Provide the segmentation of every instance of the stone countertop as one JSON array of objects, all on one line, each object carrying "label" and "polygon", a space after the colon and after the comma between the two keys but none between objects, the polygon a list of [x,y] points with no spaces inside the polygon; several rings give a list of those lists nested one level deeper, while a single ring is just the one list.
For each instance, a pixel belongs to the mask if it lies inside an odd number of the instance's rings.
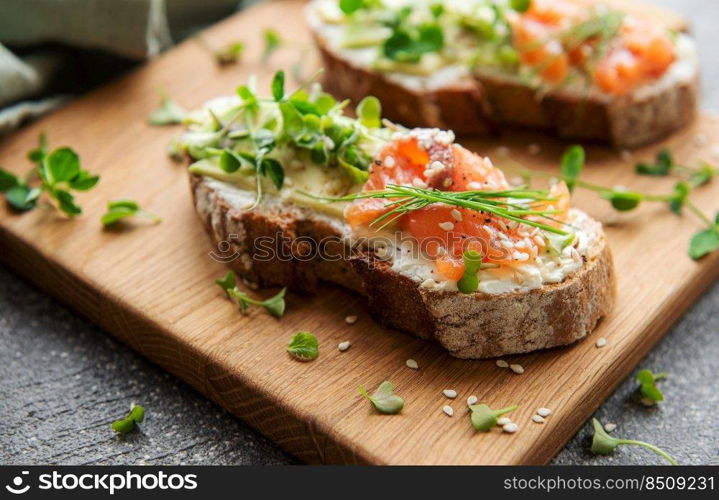
[{"label": "stone countertop", "polygon": [[[182,382],[161,370],[8,270],[0,267],[0,419],[0,464],[290,464],[298,461]],[[669,379],[660,385],[667,398],[660,408],[646,409],[634,401],[635,371],[596,412],[601,421],[617,423],[616,435],[651,442],[669,451],[683,464],[719,464],[719,396],[714,379],[719,371],[719,285],[714,285],[672,329],[640,366],[670,373]],[[704,82],[703,109],[719,109],[719,49],[716,26],[719,15],[719,2],[696,0],[662,0],[657,2],[677,9],[690,17],[702,57]],[[595,457],[588,452],[590,428],[587,423],[556,457],[554,464],[658,464],[657,456],[638,447],[625,447],[610,457]],[[125,411],[131,401],[142,402],[151,417],[142,425],[142,432],[119,438],[109,431],[108,425]]]}]

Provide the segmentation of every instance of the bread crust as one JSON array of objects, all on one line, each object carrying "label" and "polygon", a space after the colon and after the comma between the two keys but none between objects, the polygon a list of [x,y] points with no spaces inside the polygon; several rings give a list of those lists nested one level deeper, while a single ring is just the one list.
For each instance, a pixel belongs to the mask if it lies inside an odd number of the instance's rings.
[{"label": "bread crust", "polygon": [[[327,237],[340,241],[347,235],[344,223],[317,213],[311,209],[265,197],[259,207],[251,211],[241,210],[217,188],[217,182],[191,174],[190,181],[196,211],[214,245],[230,258],[222,260],[252,287],[286,286],[300,292],[314,292],[320,281],[332,282],[358,292],[367,298],[373,316],[384,325],[436,342],[457,358],[480,359],[525,352],[572,343],[588,335],[613,306],[615,298],[615,276],[611,252],[604,236],[600,238],[592,255],[581,270],[560,283],[546,285],[540,289],[500,294],[473,293],[468,295],[424,288],[411,279],[392,270],[389,263],[376,259],[373,254],[361,250],[350,252],[347,258],[327,260],[313,254],[313,258],[303,259],[297,247],[288,260],[258,258],[257,238],[269,237],[288,245],[310,245]],[[333,256],[341,249],[328,249]]]},{"label": "bread crust", "polygon": [[691,78],[641,95],[634,93],[621,97],[603,95],[577,96],[561,91],[539,94],[535,89],[510,78],[487,74],[476,74],[474,79],[467,78],[430,92],[419,92],[353,63],[334,52],[317,32],[312,33],[326,70],[323,84],[331,93],[357,102],[367,95],[376,95],[383,104],[383,112],[387,118],[409,127],[434,127],[453,130],[458,134],[485,135],[499,131],[502,126],[517,126],[547,131],[562,138],[606,142],[617,148],[635,148],[654,142],[690,124],[696,115],[698,103],[699,74],[697,69]]}]

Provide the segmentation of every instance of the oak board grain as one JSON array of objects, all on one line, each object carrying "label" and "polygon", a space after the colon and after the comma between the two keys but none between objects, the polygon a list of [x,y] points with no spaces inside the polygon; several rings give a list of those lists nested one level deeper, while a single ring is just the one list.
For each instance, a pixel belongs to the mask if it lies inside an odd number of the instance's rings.
[{"label": "oak board grain", "polygon": [[[267,68],[260,63],[262,29],[281,26],[284,38],[304,43],[308,38],[300,17],[301,2],[285,0],[257,5],[208,30],[203,36],[212,45],[243,38],[249,45],[241,65],[219,68],[203,45],[191,39],[126,77],[81,98],[0,143],[1,166],[20,173],[30,167],[24,154],[35,145],[39,131],[46,131],[52,146],[70,145],[80,153],[84,167],[103,176],[97,188],[78,197],[86,213],[71,221],[46,208],[20,215],[0,207],[0,258],[137,350],[187,382],[307,462],[395,464],[420,463],[510,464],[547,462],[679,316],[716,277],[719,268],[716,254],[697,264],[686,256],[687,239],[702,226],[692,215],[674,216],[663,206],[648,204],[633,213],[618,215],[594,194],[578,191],[574,203],[605,222],[619,275],[617,308],[590,337],[572,346],[505,359],[525,366],[523,376],[496,367],[493,361],[456,361],[434,345],[398,332],[386,331],[373,322],[361,298],[327,285],[314,298],[289,294],[287,315],[279,321],[258,310],[242,317],[212,282],[226,270],[208,256],[211,249],[192,208],[185,168],[167,159],[164,145],[182,130],[178,127],[156,128],[146,124],[146,117],[157,105],[159,88],[190,109],[215,96],[230,93],[251,74],[257,74],[259,88],[267,88],[274,69],[292,67],[301,55],[307,59],[304,72],[310,74],[316,59],[295,45],[280,49]],[[500,166],[510,163],[495,154],[497,146],[509,146],[512,158],[536,169],[551,170],[565,145],[535,134],[516,131],[488,141],[460,141],[474,150],[494,157]],[[675,180],[638,177],[632,173],[632,161],[622,161],[619,153],[590,146],[586,180],[610,186],[620,184],[657,193],[669,192]],[[696,140],[698,133],[712,140],[719,138],[719,118],[702,115],[691,128],[654,147],[636,152],[634,158],[651,158],[658,147],[669,146],[681,162],[693,165],[699,158],[710,159],[710,146]],[[462,406],[471,393],[492,406],[520,405],[512,417],[521,427],[517,434],[475,434]],[[138,221],[121,230],[103,230],[99,221],[108,199],[132,198],[165,220],[157,226]],[[406,401],[404,412],[395,416],[376,415],[356,391],[359,384],[372,388],[389,378]],[[310,364],[293,361],[284,349],[296,330],[313,330],[320,340],[320,357]],[[719,207],[718,188],[710,184],[694,193],[696,203],[712,215]],[[447,387],[458,391],[452,419],[441,412]],[[543,406],[555,411],[542,426],[529,421],[536,409]],[[541,154],[528,155],[527,144],[541,143]],[[417,359],[421,370],[406,369],[406,358]],[[350,326],[343,322],[347,314],[358,314],[359,322]],[[598,350],[593,344],[601,335],[609,340],[607,346]],[[342,354],[336,344],[348,339],[353,345]]]}]

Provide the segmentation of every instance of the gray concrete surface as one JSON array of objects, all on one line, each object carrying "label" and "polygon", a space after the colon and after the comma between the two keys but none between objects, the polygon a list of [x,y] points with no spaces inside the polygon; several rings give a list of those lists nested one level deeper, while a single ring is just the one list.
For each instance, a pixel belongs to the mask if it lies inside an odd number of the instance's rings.
[{"label": "gray concrete surface", "polygon": [[[0,459],[0,464],[296,464],[295,459],[187,386],[110,338],[107,334],[37,290],[10,271],[0,268]],[[719,393],[716,389],[716,377],[719,372],[719,288],[717,284],[694,306],[640,366],[672,374],[661,386],[668,400],[658,409],[646,409],[635,403],[633,376],[625,380],[613,396],[596,413],[602,421],[618,424],[615,435],[648,441],[667,449],[684,464],[719,464]],[[719,48],[716,22],[719,18],[719,2],[702,0],[663,0],[659,3],[676,7],[690,17],[701,45],[705,82],[704,109],[719,109]],[[641,449],[626,447],[611,457],[593,457],[587,450],[589,427],[585,426],[554,459],[555,464],[658,464],[658,457]],[[140,433],[120,439],[108,430],[109,423],[127,410],[132,401],[142,402],[150,415]]]}]

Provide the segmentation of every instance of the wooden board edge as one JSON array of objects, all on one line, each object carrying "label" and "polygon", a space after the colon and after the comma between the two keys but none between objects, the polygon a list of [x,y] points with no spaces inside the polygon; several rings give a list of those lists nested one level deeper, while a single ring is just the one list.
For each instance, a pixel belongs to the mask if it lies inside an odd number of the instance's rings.
[{"label": "wooden board edge", "polygon": [[180,379],[266,436],[286,451],[310,464],[379,465],[381,461],[364,450],[352,448],[344,444],[322,423],[304,419],[279,402],[273,402],[253,385],[213,360],[221,357],[201,352],[164,331],[161,326],[126,304],[114,302],[111,294],[101,293],[79,276],[74,275],[52,260],[5,229],[0,226],[0,262],[30,280],[42,290],[91,321],[136,352]]}]

